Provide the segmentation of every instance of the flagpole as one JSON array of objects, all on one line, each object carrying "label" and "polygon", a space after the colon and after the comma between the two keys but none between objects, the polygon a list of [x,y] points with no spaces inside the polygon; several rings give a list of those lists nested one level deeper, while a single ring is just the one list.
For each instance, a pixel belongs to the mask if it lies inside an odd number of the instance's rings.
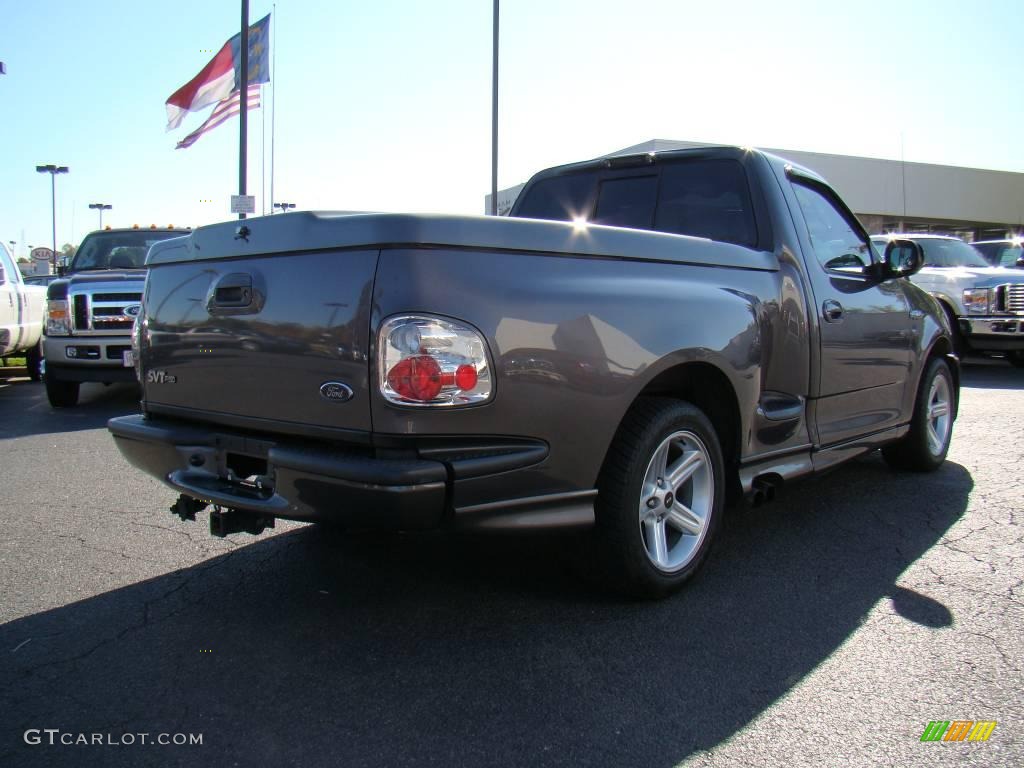
[{"label": "flagpole", "polygon": [[[249,7],[248,0],[241,0],[241,33],[239,57],[240,63],[239,99],[240,103],[239,166],[239,196],[246,196],[247,147],[248,78],[249,41]],[[239,220],[247,218],[245,213],[239,213]]]},{"label": "flagpole", "polygon": [[272,27],[271,43],[272,47],[271,54],[271,86],[272,90],[271,125],[271,174],[270,187],[271,207],[270,214],[274,215],[274,205],[275,154],[276,124],[275,118],[276,114],[276,79],[278,75],[276,68],[276,47],[277,43],[276,36],[276,2],[272,7],[271,21]]},{"label": "flagpole", "polygon": [[[261,108],[261,151],[260,155],[261,165],[261,215],[266,215],[266,202],[265,198],[266,188],[266,177],[265,170],[266,158],[265,143],[266,121],[266,108]],[[260,106],[263,107],[262,86],[260,86]]]},{"label": "flagpole", "polygon": [[490,214],[495,217],[498,213],[497,188],[498,150],[498,77],[499,55],[499,0],[494,0],[493,7],[492,80],[492,160],[491,199]]}]

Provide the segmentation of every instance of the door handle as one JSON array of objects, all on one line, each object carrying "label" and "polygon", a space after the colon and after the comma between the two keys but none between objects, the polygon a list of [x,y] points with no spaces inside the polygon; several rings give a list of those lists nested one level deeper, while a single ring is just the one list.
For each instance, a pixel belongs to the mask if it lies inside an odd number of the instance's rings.
[{"label": "door handle", "polygon": [[832,300],[826,300],[822,305],[822,312],[824,320],[831,323],[837,323],[842,321],[844,314],[844,309],[838,301]]}]

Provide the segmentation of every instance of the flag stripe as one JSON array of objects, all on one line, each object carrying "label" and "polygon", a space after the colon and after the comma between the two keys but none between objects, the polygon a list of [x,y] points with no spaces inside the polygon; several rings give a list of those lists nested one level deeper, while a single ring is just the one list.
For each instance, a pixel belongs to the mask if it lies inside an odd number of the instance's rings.
[{"label": "flag stripe", "polygon": [[[203,135],[211,131],[241,112],[239,92],[234,90],[227,98],[220,101],[202,125],[176,144],[176,149],[188,148],[193,144]],[[260,85],[252,85],[248,87],[247,98],[247,103],[249,111],[260,107]]]}]

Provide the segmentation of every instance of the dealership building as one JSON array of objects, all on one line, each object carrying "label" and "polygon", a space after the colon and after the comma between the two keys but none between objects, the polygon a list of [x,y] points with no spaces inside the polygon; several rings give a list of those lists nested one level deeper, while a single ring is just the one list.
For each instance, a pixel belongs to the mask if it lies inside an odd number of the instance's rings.
[{"label": "dealership building", "polygon": [[[871,234],[894,231],[954,234],[969,241],[1004,238],[1024,231],[1024,173],[1008,172],[779,149],[764,150],[817,172],[829,181]],[[706,146],[710,144],[658,139],[649,141],[604,155],[610,157]],[[507,214],[524,184],[498,191],[498,214]],[[489,211],[490,195],[486,195],[484,211]]]}]

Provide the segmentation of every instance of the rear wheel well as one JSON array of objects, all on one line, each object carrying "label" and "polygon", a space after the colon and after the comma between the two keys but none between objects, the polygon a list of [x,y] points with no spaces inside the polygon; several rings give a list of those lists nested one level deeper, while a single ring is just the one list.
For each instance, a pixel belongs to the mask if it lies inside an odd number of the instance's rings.
[{"label": "rear wheel well", "polygon": [[739,408],[732,384],[724,373],[714,366],[706,363],[693,362],[679,365],[662,372],[649,382],[639,394],[637,399],[648,397],[670,397],[688,402],[702,411],[711,423],[719,440],[726,468],[726,487],[730,501],[742,495],[738,473],[738,464],[740,453],[740,421]]},{"label": "rear wheel well", "polygon": [[[951,342],[948,338],[942,337],[937,340],[928,351],[927,359],[922,367],[922,374],[927,369],[929,360],[936,358],[940,358],[944,359],[951,354],[956,354],[959,358],[959,353],[956,347],[955,341]],[[958,365],[949,365],[950,372],[956,393],[959,393],[960,385],[960,370]],[[958,394],[954,396],[954,405],[955,411],[958,410],[959,398]],[[954,334],[958,332],[954,328]]]}]

